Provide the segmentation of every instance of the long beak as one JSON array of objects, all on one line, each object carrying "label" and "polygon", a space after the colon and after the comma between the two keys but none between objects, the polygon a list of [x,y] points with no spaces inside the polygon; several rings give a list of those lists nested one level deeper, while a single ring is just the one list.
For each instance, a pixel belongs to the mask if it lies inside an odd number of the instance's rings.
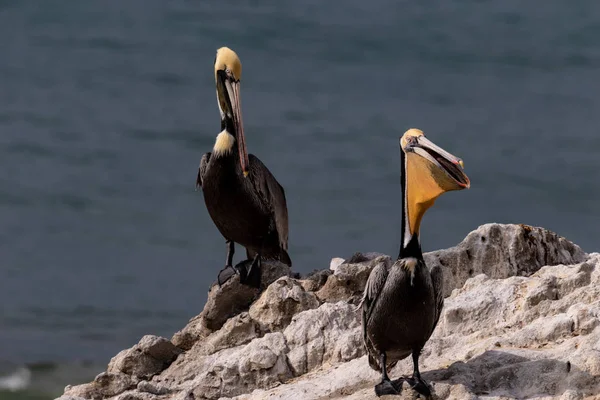
[{"label": "long beak", "polygon": [[241,109],[240,84],[238,80],[236,80],[225,71],[218,71],[217,90],[222,111],[226,114],[227,118],[233,121],[241,168],[245,178],[249,174],[249,160],[246,147]]},{"label": "long beak", "polygon": [[470,188],[470,181],[464,171],[464,164],[462,160],[436,145],[424,136],[420,136],[416,138],[416,143],[411,144],[407,149],[408,151],[412,151],[424,158],[428,160],[444,172],[451,181],[458,186],[456,189],[466,189]]}]

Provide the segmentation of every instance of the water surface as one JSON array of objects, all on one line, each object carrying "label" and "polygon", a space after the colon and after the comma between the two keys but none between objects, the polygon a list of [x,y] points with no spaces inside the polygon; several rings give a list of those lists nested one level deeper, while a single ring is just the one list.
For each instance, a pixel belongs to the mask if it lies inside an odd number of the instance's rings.
[{"label": "water surface", "polygon": [[600,43],[599,2],[532,2],[450,1],[438,6],[404,1],[350,1],[341,6],[324,2],[170,2],[133,0],[128,2],[21,2],[0,0],[0,281],[0,378],[0,386],[17,390],[9,398],[49,398],[60,393],[65,384],[88,380],[103,369],[111,356],[150,333],[169,337],[201,310],[210,284],[225,261],[225,244],[205,210],[201,193],[193,190],[200,156],[211,148],[220,127],[212,67],[216,48],[226,45],[237,51],[243,62],[242,101],[248,150],[262,159],[286,189],[290,221],[290,254],[297,272],[326,267],[333,256],[347,257],[357,250],[397,254],[399,235],[399,136],[408,128],[419,127],[436,143],[463,159],[472,184],[471,190],[444,195],[426,215],[421,233],[425,251],[453,246],[470,231],[487,222],[517,222],[547,227],[581,245],[587,251],[595,251],[600,230],[599,186],[597,182],[600,115]]}]

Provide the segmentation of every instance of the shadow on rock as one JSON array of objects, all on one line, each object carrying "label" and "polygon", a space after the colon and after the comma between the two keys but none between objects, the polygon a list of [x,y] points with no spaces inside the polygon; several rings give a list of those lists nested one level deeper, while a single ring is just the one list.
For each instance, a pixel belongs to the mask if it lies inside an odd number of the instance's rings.
[{"label": "shadow on rock", "polygon": [[533,360],[507,352],[490,350],[466,362],[456,362],[446,369],[427,371],[422,374],[423,378],[435,384],[437,393],[437,386],[445,384],[456,385],[462,385],[471,393],[477,395],[506,396],[512,398],[528,398],[540,396],[557,396],[569,390],[574,390],[581,387],[586,382],[590,383],[594,380],[593,376],[572,366],[570,362],[565,362],[552,359],[541,359]]}]

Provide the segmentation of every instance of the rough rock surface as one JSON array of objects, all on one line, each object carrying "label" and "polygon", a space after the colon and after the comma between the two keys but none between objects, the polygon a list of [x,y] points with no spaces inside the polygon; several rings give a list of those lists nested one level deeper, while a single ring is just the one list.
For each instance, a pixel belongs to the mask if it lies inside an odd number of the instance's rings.
[{"label": "rough rock surface", "polygon": [[[456,247],[425,254],[429,267],[439,263],[444,270],[447,297],[440,322],[421,357],[422,376],[432,384],[436,399],[503,399],[520,398],[575,399],[593,398],[600,393],[600,254],[585,254],[579,247],[549,231],[522,225],[487,224],[472,232]],[[373,388],[380,376],[368,367],[362,344],[359,312],[354,303],[359,298],[377,253],[358,253],[346,261],[335,260],[327,271],[320,271],[304,279],[283,277],[270,284],[247,309],[234,312],[214,329],[207,328],[202,314],[181,331],[189,335],[175,334],[172,343],[165,339],[146,336],[135,346],[118,354],[111,362],[106,373],[101,374],[91,383],[66,388],[62,399],[179,400],[206,399],[376,399]],[[411,360],[403,360],[390,372],[393,377],[411,373]],[[399,399],[416,398],[415,392],[406,387]],[[224,296],[212,287],[211,297]]]},{"label": "rough rock surface", "polygon": [[361,298],[367,280],[371,271],[375,266],[374,262],[380,254],[378,253],[368,253],[364,255],[361,253],[356,253],[348,262],[344,262],[334,267],[333,274],[329,275],[326,282],[316,293],[319,299],[325,302],[335,302],[343,300],[353,303]]},{"label": "rough rock surface", "polygon": [[287,277],[282,277],[269,286],[260,298],[250,307],[249,316],[258,323],[262,330],[266,332],[271,332],[280,330],[289,324],[293,316],[305,310],[316,308],[319,306],[319,302],[313,293],[305,291],[303,287],[297,280]]},{"label": "rough rock surface", "polygon": [[441,266],[445,276],[445,295],[449,296],[454,288],[460,288],[469,278],[482,273],[492,278],[506,278],[512,276],[528,276],[544,266],[562,264],[567,265],[583,261],[586,255],[580,247],[550,231],[541,228],[522,225],[487,224],[470,233],[458,246],[452,248],[431,252],[424,255],[426,263],[431,269],[436,264]]},{"label": "rough rock surface", "polygon": [[255,288],[239,283],[239,275],[235,275],[220,287],[216,283],[212,285],[209,291],[207,302],[202,312],[197,316],[191,319],[186,327],[174,335],[172,343],[185,350],[189,350],[195,342],[208,336],[212,332],[219,330],[228,319],[248,309],[252,303],[265,288],[279,278],[290,274],[289,266],[276,261],[263,261],[261,269],[261,288]]}]

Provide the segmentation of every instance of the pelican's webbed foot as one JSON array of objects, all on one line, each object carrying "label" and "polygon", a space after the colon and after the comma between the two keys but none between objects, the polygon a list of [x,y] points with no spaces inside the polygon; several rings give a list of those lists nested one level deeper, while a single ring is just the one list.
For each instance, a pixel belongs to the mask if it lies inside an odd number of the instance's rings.
[{"label": "pelican's webbed foot", "polygon": [[234,267],[240,275],[240,283],[247,285],[252,287],[259,288],[261,283],[261,264],[260,259],[257,254],[252,260],[248,259],[243,261],[239,263]]},{"label": "pelican's webbed foot", "polygon": [[415,391],[426,398],[431,398],[431,389],[429,385],[421,377],[420,372],[418,366],[418,362],[421,349],[417,349],[412,352],[413,364],[413,373],[412,377],[404,377],[400,379],[407,382],[411,387]]},{"label": "pelican's webbed foot", "polygon": [[375,386],[375,394],[379,397],[385,395],[399,395],[402,390],[402,382],[400,381],[399,385],[394,381],[387,380],[384,380]]},{"label": "pelican's webbed foot", "polygon": [[431,397],[431,391],[428,384],[419,376],[415,376],[408,378],[402,378],[398,381],[406,381],[410,385],[413,390],[427,398]]},{"label": "pelican's webbed foot", "polygon": [[218,282],[220,288],[223,284],[224,284],[234,275],[238,272],[233,266],[229,265],[228,265],[223,268],[223,269],[219,271],[218,278]]},{"label": "pelican's webbed foot", "polygon": [[390,380],[387,373],[387,358],[385,352],[381,352],[379,361],[381,368],[382,373],[381,382],[375,386],[375,393],[377,397],[384,395],[397,395],[401,393],[402,387],[402,382],[398,385]]}]

